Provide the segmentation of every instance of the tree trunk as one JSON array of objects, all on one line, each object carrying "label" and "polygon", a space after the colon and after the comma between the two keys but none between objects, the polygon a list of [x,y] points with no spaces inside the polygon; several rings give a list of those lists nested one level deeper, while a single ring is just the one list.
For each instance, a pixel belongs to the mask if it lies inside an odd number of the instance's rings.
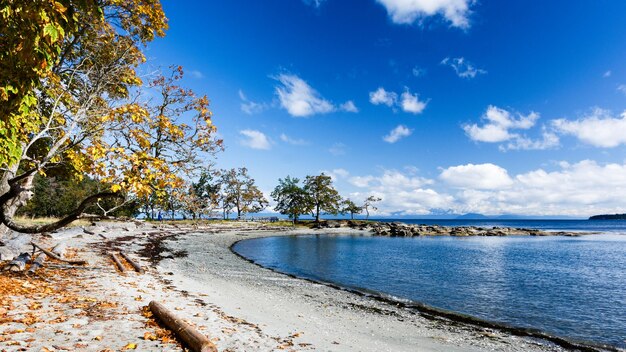
[{"label": "tree trunk", "polygon": [[21,253],[20,255],[16,257],[8,264],[4,267],[4,270],[7,270],[15,272],[21,272],[25,270],[26,263],[30,261],[32,256],[28,253]]},{"label": "tree trunk", "polygon": [[115,253],[109,253],[110,256],[114,262],[121,273],[123,273],[125,272],[125,268]]},{"label": "tree trunk", "polygon": [[123,252],[120,251],[120,254],[138,273],[143,273],[144,271],[143,267],[141,265],[134,261],[127,255]]},{"label": "tree trunk", "polygon": [[[10,190],[9,180],[16,176],[19,167],[19,163],[14,164],[16,165],[11,166],[8,170],[3,172],[0,178],[0,195],[4,195],[6,193]],[[28,197],[24,199],[20,198],[11,200],[7,205],[7,209],[6,213],[9,217],[13,217],[21,205],[25,204],[28,199],[30,198],[29,195],[24,195]],[[0,224],[0,240],[11,230],[4,225],[5,224]],[[28,190],[32,185],[34,174],[32,177],[28,177],[23,184]],[[0,203],[0,207],[2,206]]]},{"label": "tree trunk", "polygon": [[39,268],[43,267],[46,258],[46,254],[44,253],[40,253],[35,259],[32,264],[28,271],[28,274],[34,274]]},{"label": "tree trunk", "polygon": [[316,222],[319,223],[320,221],[320,207],[318,204],[316,207]]},{"label": "tree trunk", "polygon": [[[39,268],[43,267],[47,254],[42,252],[34,259],[32,264],[28,271],[28,274],[34,274]],[[52,248],[51,252],[57,255],[62,258],[65,256],[67,245],[65,242],[62,242],[57,244],[54,248]],[[86,232],[88,231],[82,229]]]},{"label": "tree trunk", "polygon": [[65,259],[57,254],[47,250],[40,245],[34,242],[31,242],[31,245],[37,248],[47,255],[48,256],[54,259],[64,262],[75,265],[83,265],[88,264],[86,261],[82,260],[69,260]]},{"label": "tree trunk", "polygon": [[154,316],[177,335],[190,349],[191,351],[198,352],[217,352],[216,346],[206,337],[168,310],[161,304],[155,301],[150,301],[149,307]]}]

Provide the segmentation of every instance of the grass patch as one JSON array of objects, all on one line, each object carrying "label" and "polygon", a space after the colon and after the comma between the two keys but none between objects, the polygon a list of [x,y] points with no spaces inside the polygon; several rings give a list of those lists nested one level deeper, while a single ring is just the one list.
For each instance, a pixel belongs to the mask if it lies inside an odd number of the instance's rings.
[{"label": "grass patch", "polygon": [[[33,218],[21,216],[16,216],[15,220],[18,224],[26,226],[38,226],[47,224],[55,222],[61,219],[52,217],[37,217]],[[77,219],[65,227],[89,226],[90,222],[86,220],[82,219]]]}]

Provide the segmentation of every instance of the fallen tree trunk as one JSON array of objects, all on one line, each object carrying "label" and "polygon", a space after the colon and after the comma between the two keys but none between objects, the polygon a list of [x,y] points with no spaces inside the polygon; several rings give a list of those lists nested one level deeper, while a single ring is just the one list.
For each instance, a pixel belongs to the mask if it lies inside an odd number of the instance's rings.
[{"label": "fallen tree trunk", "polygon": [[47,250],[40,245],[34,242],[31,242],[31,245],[37,248],[47,255],[47,256],[60,261],[71,264],[76,265],[83,265],[88,264],[88,262],[84,260],[70,260],[64,259],[58,255],[52,252]]},{"label": "fallen tree trunk", "polygon": [[46,254],[44,253],[40,253],[34,260],[31,266],[27,272],[29,274],[34,274],[39,268],[43,267],[46,258]]},{"label": "fallen tree trunk", "polygon": [[123,252],[120,251],[120,255],[129,263],[138,273],[143,273],[144,271],[143,267],[131,259],[128,255]]},{"label": "fallen tree trunk", "polygon": [[[46,254],[42,252],[34,259],[32,264],[27,273],[29,274],[33,274],[40,268],[44,266],[44,263],[47,256]],[[51,249],[51,252],[62,258],[65,256],[67,245],[65,242],[61,242]]]},{"label": "fallen tree trunk", "polygon": [[58,257],[63,258],[65,257],[67,248],[67,244],[64,242],[60,242],[51,249],[51,252],[57,255]]},{"label": "fallen tree trunk", "polygon": [[125,268],[119,259],[116,254],[112,253],[109,253],[109,254],[120,271],[120,272],[124,273],[125,272]]},{"label": "fallen tree trunk", "polygon": [[151,301],[149,304],[149,308],[154,315],[159,320],[168,328],[174,332],[193,352],[217,352],[217,348],[208,338],[183,321],[167,309],[161,304],[155,301]]},{"label": "fallen tree trunk", "polygon": [[10,262],[4,267],[4,270],[8,270],[14,272],[21,272],[25,270],[26,264],[28,262],[31,260],[31,255],[28,253],[21,253]]}]

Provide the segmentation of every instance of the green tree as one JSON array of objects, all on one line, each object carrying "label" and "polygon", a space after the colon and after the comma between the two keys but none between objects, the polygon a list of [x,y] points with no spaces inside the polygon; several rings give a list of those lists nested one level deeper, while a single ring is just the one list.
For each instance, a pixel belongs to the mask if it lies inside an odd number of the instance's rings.
[{"label": "green tree", "polygon": [[185,207],[187,211],[191,215],[194,220],[198,217],[208,213],[218,205],[219,192],[221,186],[216,177],[216,173],[206,169],[201,172],[199,179],[195,182],[191,183],[187,196],[184,200]]},{"label": "green tree", "polygon": [[236,209],[237,213],[237,218],[241,218],[242,214],[259,212],[267,207],[268,203],[263,194],[255,184],[255,180],[249,176],[247,168],[243,168],[224,170],[222,173],[222,184],[224,195],[224,199],[226,203]]},{"label": "green tree", "polygon": [[341,198],[337,191],[333,188],[331,177],[323,173],[316,176],[306,176],[304,183],[304,189],[310,198],[312,206],[312,214],[315,218],[316,222],[319,222],[321,213],[323,212],[334,215],[338,214],[340,206]]},{"label": "green tree", "polygon": [[[212,137],[214,130],[206,97],[199,97],[175,84],[182,76],[181,68],[175,69],[172,75],[159,77],[145,88],[136,68],[145,60],[142,50],[156,36],[163,36],[168,24],[159,0],[96,0],[92,1],[46,0],[29,1],[6,0],[0,6],[0,156],[0,223],[16,231],[34,233],[58,229],[85,215],[85,210],[106,197],[145,198],[153,194],[162,195],[165,188],[182,186],[181,170],[196,164],[197,159],[183,156],[210,150],[219,145]],[[16,223],[13,219],[16,210],[28,202],[36,173],[43,176],[58,164],[65,164],[78,178],[88,175],[109,186],[81,199],[77,207],[60,220],[50,224],[31,226]],[[137,95],[147,90],[157,90],[157,101],[153,104]],[[193,120],[191,125],[175,120],[184,114]]]},{"label": "green tree", "polygon": [[[100,189],[108,187],[98,181],[87,176],[80,179],[59,173],[52,173],[46,177],[39,175],[35,176],[32,198],[28,201],[26,205],[19,209],[18,214],[33,217],[61,217],[75,209],[80,203],[80,201],[91,194],[97,193]],[[119,216],[136,216],[138,210],[136,202],[127,202],[120,207],[120,202],[115,199],[107,199],[85,208],[85,212],[93,214],[100,214],[104,216],[112,215]]]},{"label": "green tree", "polygon": [[272,197],[277,204],[274,209],[284,215],[288,215],[291,220],[295,223],[297,222],[300,215],[308,213],[312,211],[312,205],[311,198],[303,188],[299,186],[299,179],[288,176],[284,179],[279,179],[279,183],[271,194]]},{"label": "green tree", "polygon": [[349,213],[351,217],[351,220],[354,220],[354,215],[357,214],[361,213],[363,209],[363,207],[357,205],[352,201],[349,199],[347,199],[342,202],[341,214]]},{"label": "green tree", "polygon": [[383,199],[372,195],[367,198],[366,199],[363,206],[366,212],[366,220],[368,220],[370,215],[369,211],[370,209],[374,211],[378,210],[378,208],[373,204],[380,201]]}]

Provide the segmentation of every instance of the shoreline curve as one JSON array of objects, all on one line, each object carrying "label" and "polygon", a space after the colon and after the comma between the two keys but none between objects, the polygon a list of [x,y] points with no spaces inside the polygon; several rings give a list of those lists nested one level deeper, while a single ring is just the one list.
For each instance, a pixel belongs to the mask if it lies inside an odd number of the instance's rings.
[{"label": "shoreline curve", "polygon": [[[370,293],[353,288],[342,286],[333,282],[304,277],[285,272],[272,268],[264,266],[251,259],[248,258],[237,252],[234,248],[240,242],[256,240],[261,238],[284,237],[283,235],[261,237],[240,239],[230,244],[229,249],[233,254],[242,259],[261,268],[292,278],[306,281],[312,283],[322,285],[341,291],[376,300],[380,302],[415,311],[428,319],[440,319],[444,318],[454,322],[476,327],[489,328],[502,331],[516,336],[536,338],[548,341],[564,348],[588,352],[610,351],[611,352],[623,352],[624,350],[615,346],[586,341],[582,341],[551,334],[538,329],[519,327],[504,323],[497,322],[454,311],[434,307],[421,302],[396,300],[373,291]],[[294,234],[291,236],[314,236],[317,234]],[[330,233],[327,235],[337,236],[337,234]]]}]

